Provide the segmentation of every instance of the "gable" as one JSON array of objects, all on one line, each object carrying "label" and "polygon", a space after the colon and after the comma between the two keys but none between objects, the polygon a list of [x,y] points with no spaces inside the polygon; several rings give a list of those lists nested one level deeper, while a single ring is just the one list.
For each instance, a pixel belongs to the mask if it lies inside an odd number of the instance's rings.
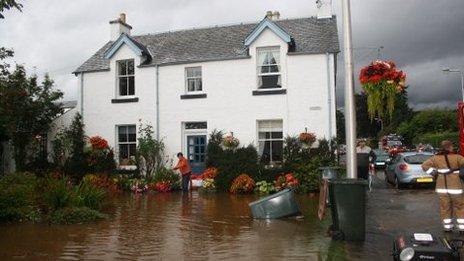
[{"label": "gable", "polygon": [[125,45],[131,49],[137,56],[144,56],[147,60],[150,58],[149,54],[147,50],[144,46],[137,42],[126,34],[122,33],[118,39],[110,46],[108,50],[105,51],[104,58],[107,59],[111,59],[120,48],[124,45]]},{"label": "gable", "polygon": [[247,37],[245,40],[244,45],[248,47],[249,46],[259,37],[261,33],[267,29],[271,30],[271,31],[285,42],[287,43],[291,43],[292,39],[290,35],[283,29],[275,23],[267,18],[264,18]]}]

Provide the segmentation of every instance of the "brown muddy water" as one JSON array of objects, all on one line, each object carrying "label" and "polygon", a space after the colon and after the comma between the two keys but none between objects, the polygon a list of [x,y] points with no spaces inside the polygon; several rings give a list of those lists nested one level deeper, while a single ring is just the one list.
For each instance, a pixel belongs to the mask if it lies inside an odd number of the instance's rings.
[{"label": "brown muddy water", "polygon": [[223,259],[248,260],[344,260],[343,244],[331,240],[326,234],[329,220],[321,222],[316,218],[317,198],[306,195],[298,195],[297,199],[304,218],[300,219],[266,220],[253,220],[250,216],[248,204],[259,197],[255,195],[239,196],[227,194],[203,194],[194,192],[187,195],[176,193],[145,195],[122,194],[112,199],[111,215],[108,219],[94,223],[70,225],[24,224],[0,225],[0,260],[20,259],[27,260],[116,260],[214,260]]}]

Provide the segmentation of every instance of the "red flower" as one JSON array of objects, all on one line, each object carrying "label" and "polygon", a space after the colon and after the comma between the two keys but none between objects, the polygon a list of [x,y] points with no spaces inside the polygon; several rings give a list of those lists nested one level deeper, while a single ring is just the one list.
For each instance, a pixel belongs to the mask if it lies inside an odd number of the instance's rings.
[{"label": "red flower", "polygon": [[105,149],[109,149],[109,146],[107,141],[101,137],[99,136],[92,136],[94,137],[90,137],[89,141],[92,147],[92,149],[98,149],[102,150]]}]

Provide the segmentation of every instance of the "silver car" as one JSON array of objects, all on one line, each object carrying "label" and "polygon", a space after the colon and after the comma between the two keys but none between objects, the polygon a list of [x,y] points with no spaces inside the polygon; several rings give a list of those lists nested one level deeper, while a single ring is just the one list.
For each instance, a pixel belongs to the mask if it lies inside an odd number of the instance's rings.
[{"label": "silver car", "polygon": [[387,161],[387,165],[385,169],[385,177],[386,181],[392,184],[395,184],[398,189],[402,188],[409,184],[428,184],[432,185],[434,181],[433,177],[422,170],[421,166],[424,161],[433,156],[433,153],[423,152],[405,152],[403,153],[399,153],[391,160]]}]

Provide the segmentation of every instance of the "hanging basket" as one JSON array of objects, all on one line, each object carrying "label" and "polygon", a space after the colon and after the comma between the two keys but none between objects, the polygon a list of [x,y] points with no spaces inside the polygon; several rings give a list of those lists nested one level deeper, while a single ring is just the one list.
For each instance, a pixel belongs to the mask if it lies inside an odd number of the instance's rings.
[{"label": "hanging basket", "polygon": [[383,118],[388,115],[390,117],[392,116],[395,106],[396,95],[404,92],[406,88],[405,83],[406,76],[404,72],[397,69],[394,63],[390,61],[384,61],[378,60],[361,69],[359,77],[363,89],[367,96],[367,104],[369,117],[372,119],[375,117]]}]

